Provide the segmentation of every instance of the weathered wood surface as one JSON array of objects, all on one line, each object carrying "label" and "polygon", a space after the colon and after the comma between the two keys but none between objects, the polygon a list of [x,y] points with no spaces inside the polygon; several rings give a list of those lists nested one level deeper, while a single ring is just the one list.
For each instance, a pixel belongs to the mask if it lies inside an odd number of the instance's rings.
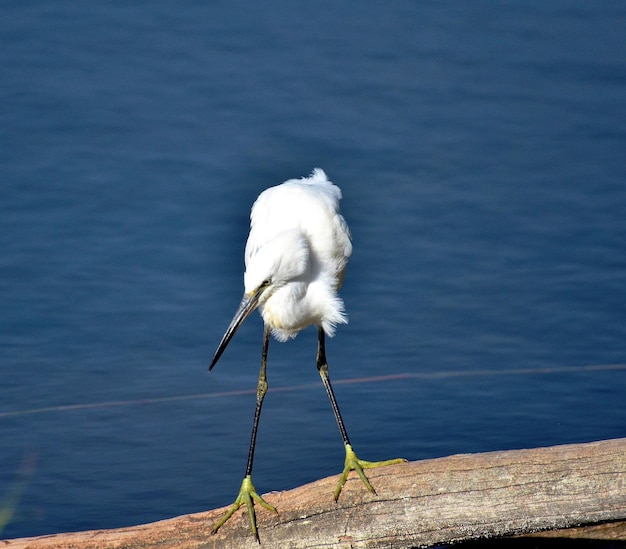
[{"label": "weathered wood surface", "polygon": [[626,521],[619,521],[617,522],[612,522],[564,529],[544,531],[517,536],[517,538],[553,538],[575,540],[617,540],[622,541],[626,547]]},{"label": "weathered wood surface", "polygon": [[[455,541],[504,536],[571,527],[585,524],[626,519],[626,438],[592,443],[544,448],[456,456],[408,463],[366,471],[379,495],[367,493],[356,475],[349,480],[337,504],[331,498],[338,477],[330,477],[292,490],[263,496],[280,511],[278,516],[256,506],[262,547],[311,548],[405,548],[438,544]],[[227,510],[224,508],[129,528],[54,535],[0,542],[0,548],[192,548],[259,547],[250,534],[247,517],[242,509],[215,535],[210,534],[211,525]]]}]

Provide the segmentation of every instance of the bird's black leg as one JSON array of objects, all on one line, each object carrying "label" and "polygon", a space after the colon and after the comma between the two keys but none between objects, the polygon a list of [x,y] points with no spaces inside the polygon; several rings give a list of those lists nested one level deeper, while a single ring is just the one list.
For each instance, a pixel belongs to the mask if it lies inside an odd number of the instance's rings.
[{"label": "bird's black leg", "polygon": [[246,477],[251,476],[252,472],[253,463],[257,432],[263,402],[268,386],[266,375],[266,367],[268,350],[270,335],[270,328],[265,325],[261,363],[257,386],[256,405],[250,444],[246,472]]},{"label": "bird's black leg", "polygon": [[350,443],[344,423],[330,381],[328,373],[328,367],[325,352],[325,331],[320,327],[318,327],[318,340],[317,363],[317,368],[319,372],[330,401],[343,441],[346,446],[350,446]]},{"label": "bird's black leg", "polygon": [[330,381],[328,373],[328,367],[325,352],[325,333],[322,327],[318,327],[318,337],[317,368],[331,403],[332,408],[345,446],[346,454],[344,469],[334,494],[335,501],[337,501],[343,487],[351,470],[355,470],[369,491],[376,494],[374,489],[364,473],[363,469],[389,465],[405,462],[407,460],[401,459],[395,459],[377,462],[372,462],[360,460],[352,449],[347,433]]},{"label": "bird's black leg", "polygon": [[247,507],[252,532],[256,540],[259,541],[258,531],[256,525],[256,518],[254,510],[254,500],[270,511],[277,513],[276,509],[261,498],[257,493],[252,483],[252,471],[256,439],[261,410],[263,402],[268,386],[266,376],[266,365],[270,334],[269,326],[265,326],[261,364],[257,386],[257,390],[256,405],[247,464],[245,476],[241,486],[239,494],[235,502],[223,518],[213,526],[212,533],[215,533],[244,503]]}]

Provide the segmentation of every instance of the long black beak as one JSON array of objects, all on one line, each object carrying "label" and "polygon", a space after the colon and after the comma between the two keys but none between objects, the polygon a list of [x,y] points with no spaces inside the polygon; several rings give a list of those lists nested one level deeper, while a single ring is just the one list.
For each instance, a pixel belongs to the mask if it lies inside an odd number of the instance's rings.
[{"label": "long black beak", "polygon": [[261,292],[259,289],[251,296],[244,295],[239,307],[225,333],[216,351],[212,361],[209,367],[209,372],[213,368],[221,356],[228,344],[245,320],[257,306]]}]

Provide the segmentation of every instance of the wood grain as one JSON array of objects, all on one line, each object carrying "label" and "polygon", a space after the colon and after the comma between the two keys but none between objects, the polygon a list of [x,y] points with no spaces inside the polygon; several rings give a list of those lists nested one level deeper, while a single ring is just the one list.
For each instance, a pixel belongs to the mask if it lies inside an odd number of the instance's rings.
[{"label": "wood grain", "polygon": [[[279,510],[277,516],[257,506],[257,518],[262,546],[281,548],[409,548],[466,540],[516,535],[626,519],[626,438],[597,442],[544,448],[461,455],[414,462],[366,471],[378,495],[369,494],[355,475],[349,479],[336,505],[331,497],[338,477],[326,478],[292,490],[264,495],[265,499]],[[250,534],[246,514],[242,509],[215,535],[210,534],[211,525],[227,510],[223,508],[129,528],[62,534],[0,542],[0,548],[18,549],[27,548],[222,548],[226,547],[259,548]]]}]

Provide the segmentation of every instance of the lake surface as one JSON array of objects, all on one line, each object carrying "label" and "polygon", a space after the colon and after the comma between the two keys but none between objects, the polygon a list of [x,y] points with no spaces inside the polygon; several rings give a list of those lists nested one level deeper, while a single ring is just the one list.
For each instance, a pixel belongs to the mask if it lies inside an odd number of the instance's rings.
[{"label": "lake surface", "polygon": [[[263,327],[257,313],[246,322],[210,376],[207,365],[241,298],[244,249],[250,205],[262,189],[321,167],[343,190],[342,208],[354,236],[354,249],[342,293],[350,320],[327,345],[330,373],[354,448],[363,459],[421,459],[452,454],[581,442],[626,436],[626,5],[622,2],[365,2],[344,5],[323,0],[309,5],[273,0],[265,2],[24,2],[5,5],[0,29],[0,502],[12,515],[0,534],[4,538],[132,525],[231,504],[245,471]],[[341,471],[343,447],[315,366],[316,330],[309,329],[287,344],[270,343],[268,373],[270,388],[261,420],[254,473],[258,491],[283,490]]]}]

